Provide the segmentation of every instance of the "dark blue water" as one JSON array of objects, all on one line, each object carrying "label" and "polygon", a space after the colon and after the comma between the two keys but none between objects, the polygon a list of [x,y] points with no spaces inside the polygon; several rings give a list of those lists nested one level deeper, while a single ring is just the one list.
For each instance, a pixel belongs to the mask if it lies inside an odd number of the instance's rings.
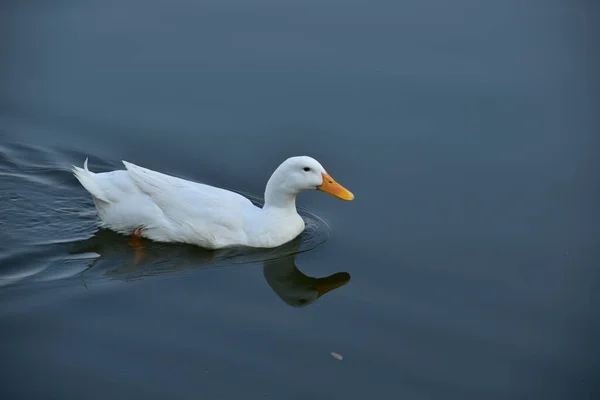
[{"label": "dark blue water", "polygon": [[[556,0],[460,1],[175,1],[97,0],[41,2],[3,1],[0,14],[0,399],[265,399],[581,399],[598,397],[600,271],[597,160],[600,94],[597,22],[598,6],[590,1]],[[210,252],[188,246],[151,244],[141,259],[122,236],[96,229],[93,202],[68,170],[88,157],[94,172],[121,168],[120,159],[189,179],[236,190],[260,198],[271,172],[288,156],[304,154],[316,157],[333,176],[357,196],[349,203],[316,192],[298,198],[309,229],[296,241],[269,251]]]}]

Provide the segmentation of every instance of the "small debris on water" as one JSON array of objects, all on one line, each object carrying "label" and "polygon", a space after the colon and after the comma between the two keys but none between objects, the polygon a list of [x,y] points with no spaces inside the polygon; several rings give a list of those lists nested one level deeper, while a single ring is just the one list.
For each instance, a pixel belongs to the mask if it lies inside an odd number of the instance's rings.
[{"label": "small debris on water", "polygon": [[330,352],[331,356],[332,356],[338,360],[343,360],[343,356],[341,354],[334,352]]}]

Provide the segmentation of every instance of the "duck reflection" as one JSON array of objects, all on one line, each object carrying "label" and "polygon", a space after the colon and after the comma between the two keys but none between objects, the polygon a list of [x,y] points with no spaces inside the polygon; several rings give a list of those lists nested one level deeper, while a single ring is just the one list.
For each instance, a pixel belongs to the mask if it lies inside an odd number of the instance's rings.
[{"label": "duck reflection", "polygon": [[301,272],[295,265],[295,255],[291,255],[277,260],[267,260],[263,262],[263,274],[268,284],[279,297],[290,306],[297,307],[303,307],[312,303],[323,295],[348,283],[350,279],[350,274],[346,272],[339,272],[326,277],[320,278],[309,277]]},{"label": "duck reflection", "polygon": [[69,252],[74,254],[96,253],[100,256],[92,261],[88,269],[82,273],[82,280],[85,286],[86,280],[101,276],[126,281],[164,274],[183,274],[200,269],[225,267],[233,264],[262,262],[264,278],[273,291],[287,304],[293,307],[304,307],[314,302],[325,294],[341,287],[350,281],[350,273],[340,272],[321,278],[307,276],[298,269],[295,262],[297,254],[302,252],[303,235],[284,245],[273,249],[255,249],[241,248],[210,251],[193,246],[155,243],[146,240],[133,246],[126,238],[110,231],[101,229],[91,238],[77,243]]}]

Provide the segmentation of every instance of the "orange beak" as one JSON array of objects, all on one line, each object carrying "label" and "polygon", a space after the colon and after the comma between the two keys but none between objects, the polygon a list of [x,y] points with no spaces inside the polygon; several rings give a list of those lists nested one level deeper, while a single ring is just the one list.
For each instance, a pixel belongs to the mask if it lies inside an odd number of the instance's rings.
[{"label": "orange beak", "polygon": [[317,189],[330,194],[338,198],[343,200],[350,201],[354,199],[354,195],[338,183],[328,174],[322,172],[323,179],[323,183],[319,186],[317,186]]}]

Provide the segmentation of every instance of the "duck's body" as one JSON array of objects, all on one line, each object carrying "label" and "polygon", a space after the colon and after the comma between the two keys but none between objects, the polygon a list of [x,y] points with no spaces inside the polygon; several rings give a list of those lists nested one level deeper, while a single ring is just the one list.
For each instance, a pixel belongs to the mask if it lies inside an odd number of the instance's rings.
[{"label": "duck's body", "polygon": [[317,161],[309,157],[294,157],[285,161],[273,174],[269,180],[265,193],[265,203],[262,208],[256,207],[250,200],[239,194],[219,188],[181,179],[124,162],[126,169],[103,173],[92,173],[87,167],[87,159],[84,168],[73,167],[74,175],[93,197],[102,226],[124,234],[138,234],[154,241],[188,243],[211,249],[235,246],[264,247],[276,247],[293,239],[304,230],[304,221],[296,211],[295,198],[303,190],[320,189],[347,200],[353,198],[352,194],[333,181]]}]

